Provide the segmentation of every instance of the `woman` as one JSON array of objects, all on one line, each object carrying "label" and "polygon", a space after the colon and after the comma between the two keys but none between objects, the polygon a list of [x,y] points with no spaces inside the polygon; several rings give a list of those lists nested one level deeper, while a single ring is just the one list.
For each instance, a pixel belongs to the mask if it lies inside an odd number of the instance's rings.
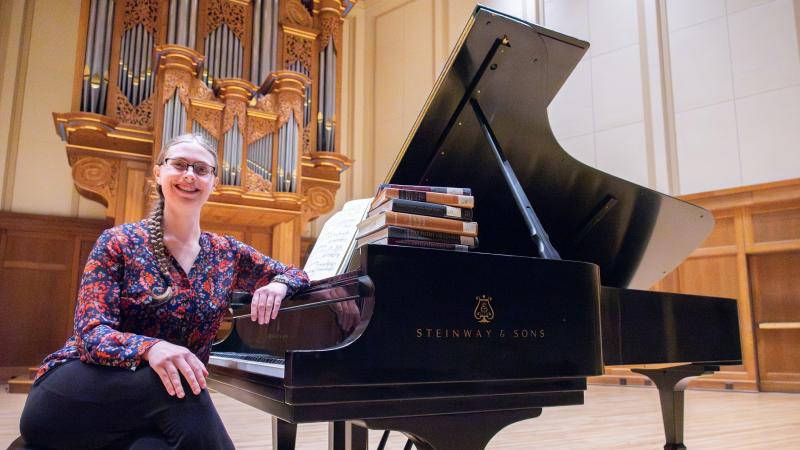
[{"label": "woman", "polygon": [[99,238],[87,262],[82,279],[75,314],[74,333],[63,348],[47,357],[39,370],[21,417],[20,428],[27,445],[57,448],[152,448],[222,449],[234,447],[206,391],[207,362],[212,341],[226,309],[232,289],[254,292],[250,319],[264,325],[276,317],[283,298],[308,285],[306,273],[269,258],[233,238],[200,231],[200,211],[216,184],[216,151],[196,135],[185,135],[172,139],[160,152],[153,170],[160,199],[147,219],[106,230]]}]

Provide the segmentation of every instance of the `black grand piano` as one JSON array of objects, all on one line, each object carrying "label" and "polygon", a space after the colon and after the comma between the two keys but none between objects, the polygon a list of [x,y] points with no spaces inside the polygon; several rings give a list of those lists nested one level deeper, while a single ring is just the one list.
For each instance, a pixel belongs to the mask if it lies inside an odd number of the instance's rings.
[{"label": "black grand piano", "polygon": [[[583,404],[587,377],[603,374],[604,365],[674,363],[668,368],[642,370],[659,388],[668,449],[683,448],[683,390],[689,377],[718,370],[720,364],[741,363],[736,300],[644,291],[681,262],[711,231],[714,221],[706,210],[609,175],[576,161],[559,146],[549,126],[546,108],[586,50],[589,44],[486,8],[477,6],[387,179],[390,183],[472,187],[480,241],[477,251],[463,252],[370,244],[354,253],[349,273],[314,283],[310,289],[286,301],[277,320],[263,328],[245,319],[226,323],[226,338],[214,347],[209,365],[211,388],[271,414],[275,449],[293,449],[297,423],[331,421],[330,448],[366,448],[366,429],[401,430],[418,449],[483,449],[497,431],[514,422],[539,416],[546,407]],[[232,301],[247,312],[246,298]]]}]

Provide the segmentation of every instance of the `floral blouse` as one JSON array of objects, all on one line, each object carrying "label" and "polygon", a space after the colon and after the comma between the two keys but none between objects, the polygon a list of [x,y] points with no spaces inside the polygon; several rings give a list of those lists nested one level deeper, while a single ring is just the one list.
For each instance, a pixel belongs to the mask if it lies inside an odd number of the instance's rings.
[{"label": "floral blouse", "polygon": [[64,347],[45,358],[37,373],[37,379],[51,369],[76,358],[84,362],[135,370],[142,361],[142,355],[157,342],[164,340],[186,347],[206,363],[209,357],[211,345],[229,303],[233,289],[253,292],[273,280],[288,285],[288,296],[309,285],[307,275],[300,269],[285,265],[262,254],[253,248],[231,237],[204,232],[200,236],[200,251],[188,275],[166,250],[171,263],[170,274],[173,297],[167,302],[158,302],[149,295],[153,291],[160,293],[166,288],[166,281],[159,271],[157,260],[149,243],[146,221],[126,224],[104,231],[94,246],[84,269],[75,311],[74,333],[66,342]]}]

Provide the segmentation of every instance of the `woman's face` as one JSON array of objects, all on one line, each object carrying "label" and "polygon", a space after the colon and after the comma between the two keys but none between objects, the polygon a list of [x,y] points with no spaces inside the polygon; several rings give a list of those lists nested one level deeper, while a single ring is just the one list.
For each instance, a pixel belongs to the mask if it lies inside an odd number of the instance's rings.
[{"label": "woman's face", "polygon": [[[161,186],[166,202],[174,207],[201,207],[213,191],[217,181],[215,173],[212,169],[203,175],[203,169],[216,168],[216,162],[212,154],[201,146],[191,142],[177,144],[169,148],[166,154],[164,164],[154,166],[154,175],[157,183]],[[202,164],[208,167],[198,169]]]}]

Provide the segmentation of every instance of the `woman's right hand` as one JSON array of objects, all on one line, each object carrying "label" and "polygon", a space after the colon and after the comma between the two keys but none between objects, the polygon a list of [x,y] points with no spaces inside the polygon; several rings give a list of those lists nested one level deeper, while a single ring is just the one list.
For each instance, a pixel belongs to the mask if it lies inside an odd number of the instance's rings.
[{"label": "woman's right hand", "polygon": [[159,376],[169,395],[181,398],[185,397],[180,378],[180,373],[186,379],[192,391],[196,395],[200,394],[201,390],[207,388],[205,377],[209,375],[203,363],[190,351],[184,347],[172,344],[166,341],[159,341],[144,353],[143,358],[148,361],[150,366]]}]

